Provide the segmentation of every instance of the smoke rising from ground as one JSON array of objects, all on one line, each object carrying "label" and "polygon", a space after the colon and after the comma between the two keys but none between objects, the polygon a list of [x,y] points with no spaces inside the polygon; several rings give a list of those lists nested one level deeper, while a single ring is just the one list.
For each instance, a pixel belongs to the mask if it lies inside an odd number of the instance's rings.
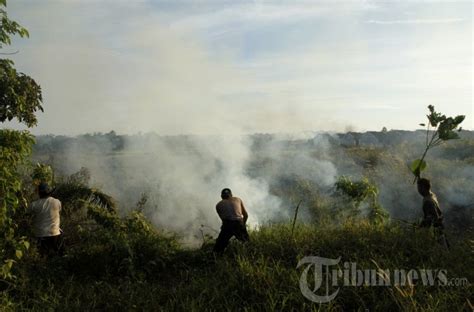
[{"label": "smoke rising from ground", "polygon": [[287,216],[280,208],[281,200],[270,193],[267,181],[261,177],[250,177],[245,171],[246,165],[250,157],[250,137],[242,136],[195,136],[161,137],[150,134],[142,136],[126,138],[121,143],[121,151],[114,151],[115,144],[110,137],[103,137],[98,141],[82,137],[73,141],[61,158],[52,160],[53,166],[59,168],[61,172],[69,174],[83,167],[88,168],[92,174],[91,184],[101,188],[118,199],[122,212],[133,209],[144,193],[147,197],[145,212],[157,226],[193,237],[202,225],[217,229],[220,223],[214,207],[220,198],[221,188],[229,187],[234,191],[234,195],[242,198],[250,213],[248,224],[254,226],[266,221]]},{"label": "smoke rising from ground", "polygon": [[[321,197],[330,196],[337,177],[343,175],[355,177],[371,176],[379,188],[381,202],[392,214],[405,216],[417,210],[418,196],[410,183],[411,176],[405,165],[414,155],[389,156],[373,154],[375,165],[366,166],[364,156],[353,155],[344,145],[383,146],[379,138],[369,133],[356,141],[350,136],[304,134],[287,137],[269,136],[256,146],[254,137],[240,134],[258,132],[300,132],[306,129],[341,129],[351,123],[358,128],[390,126],[411,128],[425,112],[420,103],[432,102],[449,114],[454,110],[469,113],[471,48],[469,44],[471,19],[462,5],[451,8],[460,16],[450,28],[418,28],[413,37],[406,37],[405,31],[367,22],[381,19],[379,13],[396,12],[388,20],[398,20],[397,10],[407,11],[403,6],[388,11],[384,5],[336,4],[293,5],[251,4],[189,6],[180,4],[120,1],[47,1],[40,3],[14,1],[9,9],[13,17],[30,29],[33,38],[17,43],[21,53],[13,56],[20,70],[32,75],[43,86],[46,112],[39,117],[38,133],[76,133],[114,129],[121,133],[135,133],[139,131],[157,131],[161,134],[192,133],[196,136],[157,137],[152,135],[118,137],[114,136],[78,137],[59,152],[54,146],[48,154],[55,159],[45,160],[69,174],[83,167],[90,168],[94,184],[118,199],[123,210],[132,209],[144,193],[148,196],[146,211],[157,225],[180,231],[204,224],[217,227],[219,221],[214,210],[221,188],[229,187],[244,200],[252,213],[249,221],[254,224],[287,218],[292,214],[288,208],[307,196],[305,190],[316,189]],[[430,171],[439,181],[439,196],[459,205],[468,201],[472,174],[461,166],[451,164]],[[415,6],[419,15],[416,20],[433,19]],[[289,199],[285,192],[295,184],[301,184]],[[453,171],[464,183],[445,178]],[[439,15],[446,11],[443,6],[434,9]],[[390,45],[377,38],[391,38]],[[367,27],[380,34],[373,37]],[[395,148],[386,153],[398,154]]]},{"label": "smoke rising from ground", "polygon": [[[334,183],[339,176],[346,175],[355,180],[367,177],[379,188],[379,200],[392,217],[413,220],[421,216],[421,197],[417,194],[412,175],[406,164],[418,156],[420,137],[416,132],[396,132],[391,133],[341,134],[318,133],[295,135],[211,136],[159,136],[155,134],[120,136],[113,133],[98,135],[86,135],[75,138],[44,136],[38,138],[35,154],[35,159],[52,164],[59,174],[70,174],[85,166],[90,170],[92,177],[91,185],[100,188],[117,199],[122,213],[135,209],[144,193],[147,199],[144,208],[145,213],[158,227],[177,232],[183,235],[187,242],[195,242],[202,224],[208,234],[216,235],[210,228],[217,229],[220,223],[214,207],[220,199],[220,189],[230,187],[236,195],[242,198],[249,212],[249,223],[252,227],[262,223],[277,221],[289,221],[293,214],[295,205],[301,200],[300,221],[314,220],[314,208],[333,199],[340,206],[348,205],[334,196]],[[433,191],[438,195],[447,220],[472,219],[474,196],[473,192],[474,170],[471,164],[473,144],[472,138],[465,141],[453,142],[433,153],[428,159],[429,168],[426,176],[433,180]]]}]

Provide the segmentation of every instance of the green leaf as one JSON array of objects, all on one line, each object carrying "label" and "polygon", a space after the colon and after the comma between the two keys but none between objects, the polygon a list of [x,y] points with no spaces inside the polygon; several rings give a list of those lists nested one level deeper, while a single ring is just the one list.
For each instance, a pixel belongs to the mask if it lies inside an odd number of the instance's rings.
[{"label": "green leaf", "polygon": [[427,126],[426,125],[425,123],[420,123],[419,125],[423,127]]},{"label": "green leaf", "polygon": [[431,126],[433,127],[437,127],[438,123],[436,116],[431,115],[427,115],[427,117],[429,121]]},{"label": "green leaf", "polygon": [[8,259],[3,262],[5,262],[5,266],[9,269],[11,269],[13,265],[13,263],[14,263],[16,262],[12,259]]},{"label": "green leaf", "polygon": [[15,255],[17,259],[21,259],[23,257],[23,253],[22,250],[16,250],[15,253]]},{"label": "green leaf", "polygon": [[422,171],[426,169],[427,165],[426,161],[421,161],[421,159],[416,159],[418,160],[413,161],[411,165],[410,166],[411,171],[416,175],[418,176]]},{"label": "green leaf", "polygon": [[459,134],[453,131],[449,130],[447,131],[440,132],[439,136],[440,138],[441,139],[445,141],[449,140],[458,139],[460,138]]},{"label": "green leaf", "polygon": [[454,122],[456,125],[456,126],[463,122],[465,119],[465,115],[459,115],[454,118]]}]

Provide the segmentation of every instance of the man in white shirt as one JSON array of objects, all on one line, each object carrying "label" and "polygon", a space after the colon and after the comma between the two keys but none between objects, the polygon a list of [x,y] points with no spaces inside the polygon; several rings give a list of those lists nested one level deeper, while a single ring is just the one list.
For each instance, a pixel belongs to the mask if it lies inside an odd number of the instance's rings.
[{"label": "man in white shirt", "polygon": [[248,218],[248,215],[244,205],[241,199],[233,196],[231,191],[228,187],[222,190],[221,195],[222,200],[216,205],[216,210],[222,221],[222,225],[221,230],[215,244],[214,249],[215,252],[223,252],[227,246],[230,239],[234,236],[241,241],[245,242],[250,240],[247,232],[245,224]]},{"label": "man in white shirt", "polygon": [[51,191],[47,183],[41,183],[38,187],[39,199],[31,203],[31,209],[33,216],[33,220],[34,234],[38,241],[39,250],[42,255],[49,255],[53,252],[56,254],[62,254],[62,240],[60,226],[60,220],[61,202],[51,196]]}]

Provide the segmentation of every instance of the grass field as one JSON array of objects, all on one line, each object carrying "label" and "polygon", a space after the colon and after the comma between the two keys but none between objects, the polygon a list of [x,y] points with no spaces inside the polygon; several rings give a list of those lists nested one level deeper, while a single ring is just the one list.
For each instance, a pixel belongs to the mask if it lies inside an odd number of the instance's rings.
[{"label": "grass field", "polygon": [[[224,254],[218,257],[212,253],[212,240],[206,240],[200,249],[184,249],[178,244],[175,237],[156,231],[138,212],[122,219],[102,212],[101,222],[96,215],[88,230],[77,228],[80,243],[70,246],[64,258],[41,259],[33,248],[18,268],[16,285],[8,287],[2,293],[2,311],[24,310],[41,311],[63,310],[68,311],[273,311],[447,311],[471,311],[473,302],[473,288],[464,281],[474,281],[473,234],[468,232],[464,237],[450,237],[452,246],[449,252],[436,242],[431,232],[395,225],[375,226],[365,222],[348,222],[340,226],[320,225],[297,225],[292,236],[290,224],[265,225],[251,232],[251,242],[244,245],[234,240]],[[331,268],[343,270],[343,262],[352,262],[362,269],[446,270],[448,279],[466,285],[454,286],[423,286],[420,280],[410,285],[375,287],[363,286],[333,287],[330,292],[340,289],[335,299],[325,304],[314,303],[303,296],[299,285],[303,267],[296,269],[298,261],[306,256],[317,256],[335,259],[341,257],[340,264]]]},{"label": "grass field", "polygon": [[[211,251],[215,240],[204,233],[192,246],[183,243],[186,233],[166,232],[166,225],[151,222],[156,207],[152,199],[147,205],[145,187],[130,177],[136,171],[122,166],[118,160],[143,154],[118,152],[105,158],[118,161],[99,163],[109,165],[113,173],[108,180],[123,182],[122,196],[143,194],[139,201],[129,199],[131,205],[118,201],[88,184],[92,173],[101,172],[100,168],[84,169],[58,180],[56,194],[63,204],[61,227],[66,231],[66,256],[49,259],[40,258],[34,245],[13,267],[14,280],[0,281],[0,311],[328,311],[473,311],[474,293],[471,284],[474,280],[474,233],[472,225],[472,210],[456,200],[470,201],[472,190],[470,144],[449,145],[429,162],[437,164],[430,168],[445,214],[447,236],[452,246],[449,251],[437,242],[432,230],[419,229],[405,223],[383,218],[378,222],[362,211],[372,204],[378,207],[377,196],[357,210],[354,200],[320,186],[313,165],[320,163],[318,156],[332,158],[339,172],[360,172],[360,177],[368,176],[367,186],[380,188],[379,198],[392,218],[403,218],[414,222],[420,215],[420,199],[414,188],[411,174],[406,168],[407,153],[413,149],[401,146],[395,150],[361,147],[338,148],[325,156],[311,154],[311,146],[304,142],[310,171],[292,171],[302,146],[292,149],[286,147],[278,159],[270,158],[264,150],[256,151],[246,168],[256,177],[267,177],[272,194],[282,199],[282,209],[292,209],[287,215],[293,216],[293,210],[299,200],[304,199],[294,232],[287,216],[275,219],[274,223],[262,224],[250,230],[251,241],[246,245],[234,240],[223,255],[216,255]],[[320,275],[323,281],[336,274],[327,288],[324,282],[319,288],[315,274],[316,265],[304,264],[298,267],[299,262],[309,256],[338,260]],[[18,213],[18,235],[30,236],[31,220],[20,221],[27,216]],[[320,303],[308,299],[308,293],[302,294],[305,285],[313,295],[337,294],[330,302]],[[374,272],[375,283],[389,284],[385,286],[367,286],[351,276],[360,273],[364,279]],[[195,228],[206,222],[189,215],[178,215]],[[397,283],[395,271],[402,277],[412,274],[413,282]],[[434,272],[434,278],[428,282],[422,278],[424,272]],[[177,209],[162,202],[158,208]],[[301,279],[307,268],[307,279]]]}]

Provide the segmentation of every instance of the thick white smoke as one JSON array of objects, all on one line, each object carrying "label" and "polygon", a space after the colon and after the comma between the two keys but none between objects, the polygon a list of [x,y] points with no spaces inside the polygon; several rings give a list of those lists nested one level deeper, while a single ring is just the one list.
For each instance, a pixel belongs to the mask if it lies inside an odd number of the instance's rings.
[{"label": "thick white smoke", "polygon": [[[416,134],[402,134],[395,132],[386,137],[369,134],[357,134],[362,142],[371,141],[356,147],[349,135],[340,136],[323,133],[316,133],[309,136],[291,136],[273,135],[159,136],[155,134],[120,136],[113,134],[85,136],[69,139],[69,143],[61,145],[60,136],[53,140],[51,151],[43,155],[60,173],[70,174],[86,166],[91,172],[92,178],[91,185],[100,188],[117,199],[122,214],[135,208],[142,195],[146,194],[148,199],[144,208],[145,213],[158,227],[183,234],[188,242],[193,242],[203,224],[209,234],[216,235],[209,228],[217,229],[220,223],[214,206],[220,199],[220,190],[225,187],[230,187],[236,196],[241,197],[249,212],[249,222],[251,226],[273,221],[289,221],[295,204],[302,200],[301,218],[311,220],[310,205],[319,205],[334,195],[334,184],[338,176],[345,175],[355,180],[366,176],[379,188],[379,202],[386,208],[392,217],[412,220],[422,215],[420,197],[413,182],[413,177],[407,166],[408,161],[415,158],[418,144]],[[437,193],[444,212],[449,220],[451,208],[455,208],[469,216],[473,208],[465,208],[474,202],[472,194],[473,169],[464,162],[449,159],[458,156],[451,148],[430,155],[427,177],[432,179],[433,191]],[[40,146],[47,147],[46,140],[40,138]]]},{"label": "thick white smoke", "polygon": [[92,172],[92,185],[99,187],[108,192],[118,200],[122,212],[133,209],[144,192],[148,198],[145,208],[145,212],[157,226],[184,234],[191,239],[203,225],[217,229],[220,221],[215,210],[215,205],[220,199],[220,190],[225,187],[231,188],[236,196],[241,197],[249,213],[249,225],[253,226],[282,216],[280,198],[270,194],[267,179],[249,176],[245,170],[249,160],[251,139],[247,136],[186,136],[164,137],[149,134],[125,139],[123,149],[114,153],[112,143],[107,140],[93,143],[84,138],[78,139],[56,163],[68,173],[73,172],[84,166]]}]

